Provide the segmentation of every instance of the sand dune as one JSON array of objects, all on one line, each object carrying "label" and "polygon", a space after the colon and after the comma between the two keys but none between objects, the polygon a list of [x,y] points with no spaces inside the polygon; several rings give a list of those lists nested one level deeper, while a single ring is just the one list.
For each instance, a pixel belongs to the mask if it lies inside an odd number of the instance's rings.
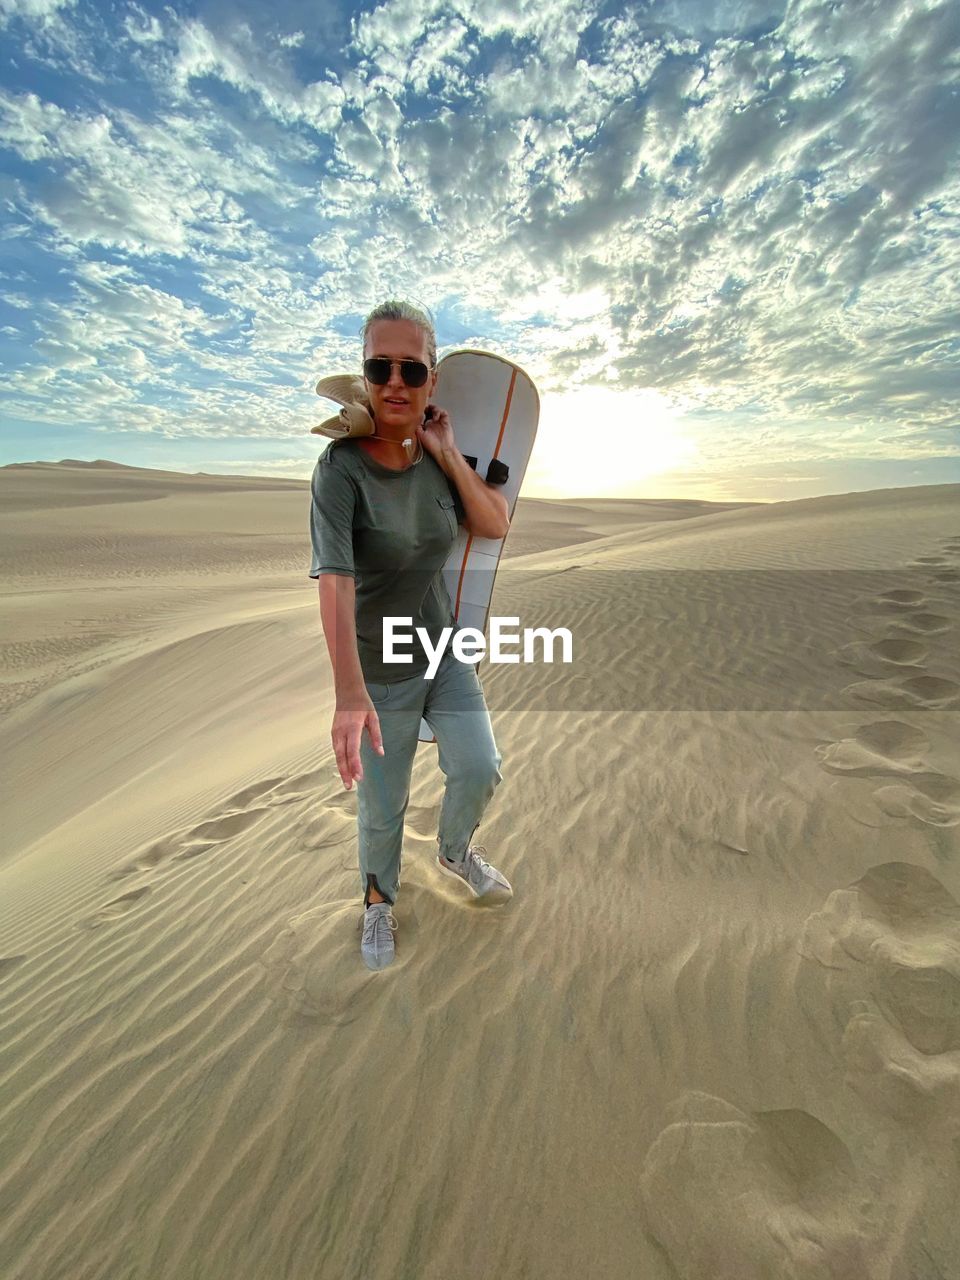
[{"label": "sand dune", "polygon": [[497,584],[494,612],[574,631],[573,665],[480,667],[505,776],[477,836],[516,889],[505,906],[470,899],[431,865],[442,785],[433,745],[420,746],[408,810],[395,965],[374,975],[360,963],[354,793],[343,791],[328,744],[333,699],[308,558],[305,483],[146,472],[98,462],[0,468],[5,619],[0,765],[7,784],[0,894],[0,1273],[6,1278],[305,1280],[603,1279],[612,1280],[938,1280],[957,1273],[960,1122],[960,644],[960,525],[957,486],[927,486],[754,506],[522,502]]}]

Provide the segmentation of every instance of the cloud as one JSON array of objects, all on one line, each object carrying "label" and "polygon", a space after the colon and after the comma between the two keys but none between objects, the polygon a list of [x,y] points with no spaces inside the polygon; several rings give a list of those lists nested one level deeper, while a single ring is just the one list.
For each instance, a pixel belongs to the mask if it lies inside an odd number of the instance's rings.
[{"label": "cloud", "polygon": [[156,16],[149,14],[136,4],[129,4],[129,10],[123,21],[123,29],[127,38],[135,44],[142,45],[156,45],[164,40],[164,32],[162,24]]},{"label": "cloud", "polygon": [[58,16],[62,10],[72,8],[77,0],[0,0],[0,26],[16,18],[36,23],[42,24]]},{"label": "cloud", "polygon": [[204,78],[214,78],[235,89],[255,95],[269,114],[286,123],[305,121],[321,132],[335,127],[339,120],[344,97],[343,91],[334,80],[316,80],[302,86],[295,81],[282,45],[274,49],[263,44],[252,27],[245,23],[235,26],[228,36],[215,33],[199,21],[190,19],[180,22],[175,31],[176,52],[170,64],[170,85],[178,90],[181,100],[189,98],[193,81]]},{"label": "cloud", "polygon": [[29,93],[17,96],[0,93],[0,141],[28,161],[50,161],[49,168],[31,183],[25,202],[32,218],[50,227],[63,242],[75,245],[93,243],[145,256],[164,254],[183,257],[203,244],[229,250],[257,242],[257,233],[235,195],[257,194],[281,204],[299,198],[288,182],[280,183],[267,152],[224,125],[217,130],[220,146],[230,145],[242,158],[211,148],[202,165],[197,165],[197,152],[211,141],[201,122],[171,114],[157,124],[143,123],[126,110],[94,116],[68,112]]},{"label": "cloud", "polygon": [[[361,315],[385,294],[408,293],[466,317],[460,332],[529,366],[546,394],[588,386],[654,392],[691,417],[742,414],[742,429],[719,436],[715,446],[748,455],[759,421],[817,451],[863,450],[862,428],[878,448],[941,449],[956,422],[960,192],[954,143],[960,128],[957,7],[928,0],[867,0],[855,9],[812,1],[646,5],[607,16],[594,0],[391,0],[352,16],[332,5],[320,25],[308,6],[217,5],[98,15],[112,37],[110,87],[90,61],[94,16],[37,2],[15,6],[25,61],[76,58],[58,94],[15,85],[0,96],[0,140],[14,162],[7,189],[17,243],[60,266],[73,291],[66,302],[38,268],[32,295],[39,337],[10,390],[43,385],[65,409],[96,360],[99,402],[174,432],[186,409],[196,431],[222,432],[232,405],[243,430],[299,433],[313,404],[297,401],[319,368],[353,361]],[[56,47],[42,33],[55,19],[62,31]],[[115,68],[131,73],[127,93]]]}]

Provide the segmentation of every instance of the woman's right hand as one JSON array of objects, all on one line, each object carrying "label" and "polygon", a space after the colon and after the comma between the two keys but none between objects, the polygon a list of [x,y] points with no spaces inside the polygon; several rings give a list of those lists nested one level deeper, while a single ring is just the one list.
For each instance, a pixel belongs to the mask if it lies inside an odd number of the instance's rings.
[{"label": "woman's right hand", "polygon": [[363,772],[360,759],[360,747],[363,730],[367,729],[372,748],[382,756],[384,752],[378,715],[368,694],[364,693],[337,704],[331,732],[332,741],[339,772],[346,789],[351,789],[354,780],[362,780]]}]

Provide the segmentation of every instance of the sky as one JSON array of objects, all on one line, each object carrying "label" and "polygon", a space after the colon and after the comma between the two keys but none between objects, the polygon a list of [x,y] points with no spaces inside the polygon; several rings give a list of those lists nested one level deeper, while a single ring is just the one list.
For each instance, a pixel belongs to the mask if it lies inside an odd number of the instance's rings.
[{"label": "sky", "polygon": [[493,350],[526,368],[541,391],[541,427],[522,493],[553,498],[593,496],[765,501],[960,480],[960,147],[960,5],[929,0],[573,0],[396,0],[357,6],[333,0],[208,0],[155,4],[69,0],[0,0],[0,414],[0,463],[78,458],[176,470],[308,478],[323,442],[309,430],[336,410],[313,393],[317,377],[360,369],[362,318],[382,299],[401,296],[431,310],[441,354],[466,346]]}]

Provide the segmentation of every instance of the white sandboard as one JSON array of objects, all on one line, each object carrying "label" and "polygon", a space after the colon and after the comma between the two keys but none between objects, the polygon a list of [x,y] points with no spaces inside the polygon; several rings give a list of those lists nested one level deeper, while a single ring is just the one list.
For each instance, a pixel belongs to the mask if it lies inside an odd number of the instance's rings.
[{"label": "white sandboard", "polygon": [[[509,467],[508,479],[499,487],[506,497],[511,520],[533,446],[539,419],[539,397],[535,385],[523,369],[498,355],[480,350],[458,350],[445,355],[438,364],[438,380],[432,399],[449,414],[457,446],[464,455],[477,458],[476,471],[483,479],[493,458]],[[485,631],[496,573],[506,539],[477,538],[461,528],[442,571],[458,623]],[[419,741],[436,742],[426,720],[421,718]]]}]

